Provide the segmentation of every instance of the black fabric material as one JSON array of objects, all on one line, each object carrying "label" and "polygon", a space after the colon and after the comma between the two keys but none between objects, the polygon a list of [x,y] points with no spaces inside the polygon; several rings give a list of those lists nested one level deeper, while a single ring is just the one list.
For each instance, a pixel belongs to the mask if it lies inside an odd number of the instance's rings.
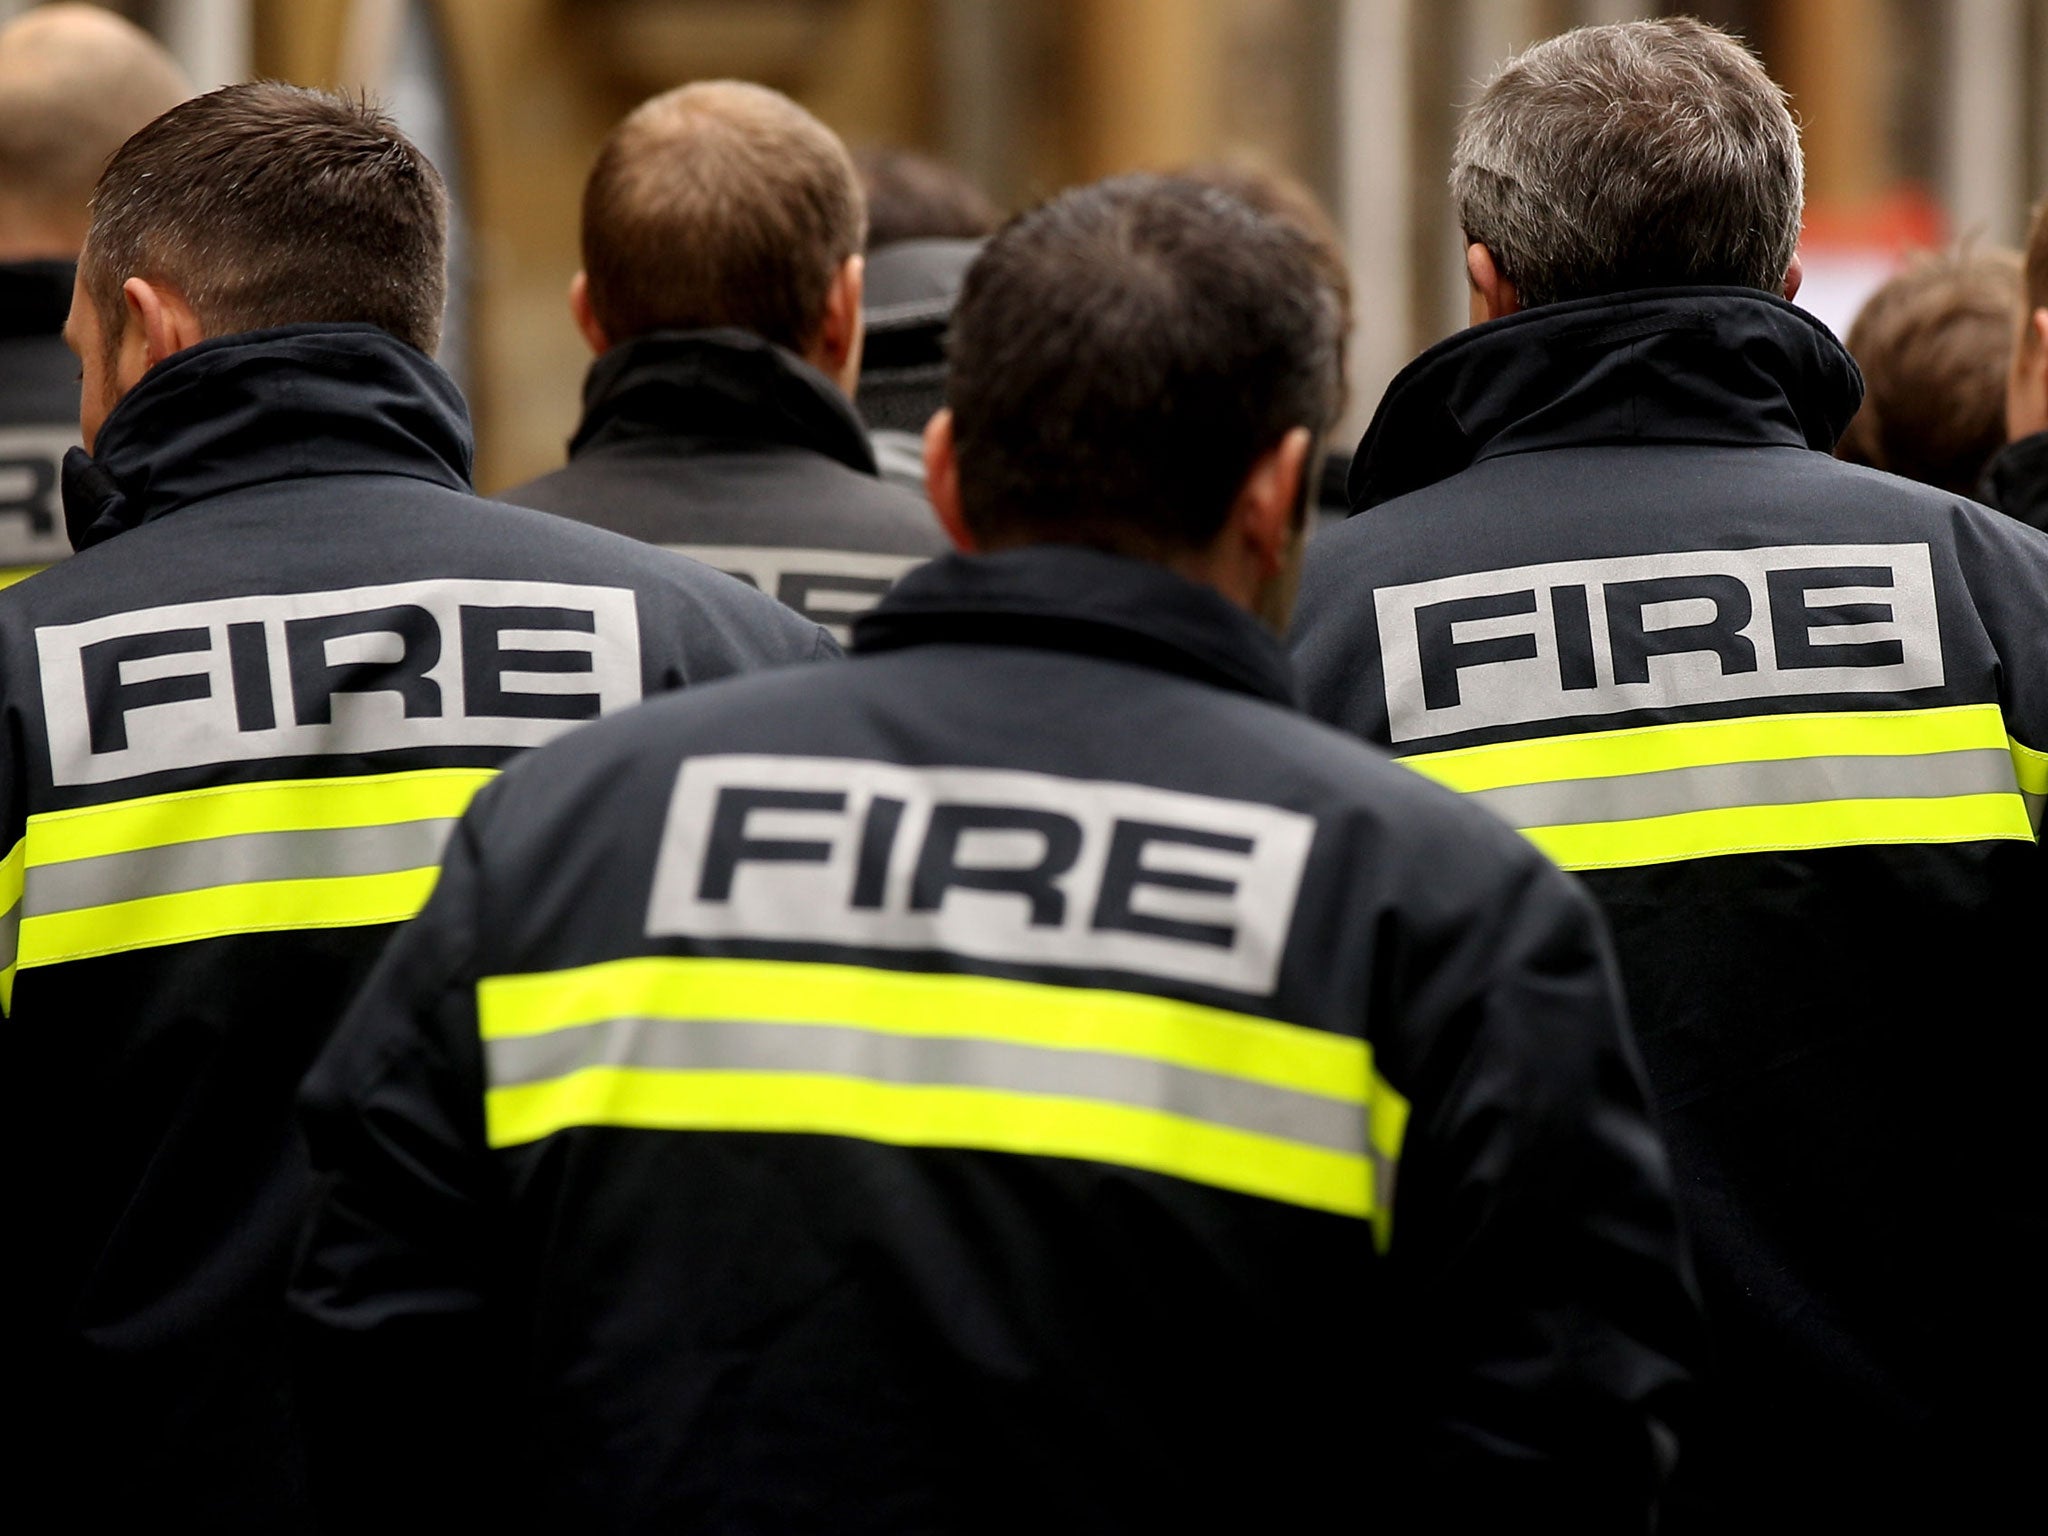
[{"label": "black fabric material", "polygon": [[2048,430],[2009,443],[1988,463],[1977,493],[1979,500],[2033,528],[2048,531]]},{"label": "black fabric material", "polygon": [[469,491],[473,449],[466,405],[451,378],[422,354],[371,324],[289,326],[205,340],[156,366],[107,414],[91,455],[100,476],[79,483],[90,504],[68,518],[83,523],[73,540],[80,549],[200,501],[250,485],[335,474],[376,474],[418,479],[447,490]]},{"label": "black fabric material", "polygon": [[586,410],[566,467],[504,493],[505,499],[710,559],[822,623],[840,625],[867,606],[906,568],[947,547],[924,500],[876,477],[874,456],[859,419],[841,393],[817,370],[759,338],[735,330],[654,334],[615,346],[594,364],[585,386]]},{"label": "black fabric material", "polygon": [[1042,546],[985,556],[946,555],[913,572],[853,628],[855,652],[880,652],[942,640],[1066,649],[1137,662],[1284,704],[1295,703],[1296,685],[1283,648],[1258,621],[1210,589],[1193,585],[1165,570],[1081,547]]},{"label": "black fabric material", "polygon": [[75,264],[66,260],[0,263],[0,478],[20,489],[13,499],[0,501],[0,571],[15,573],[39,568],[70,553],[62,521],[61,466],[65,451],[77,441],[80,410],[79,362],[61,339],[73,291]]},{"label": "black fabric material", "polygon": [[[484,502],[468,492],[469,434],[460,396],[432,362],[373,327],[297,327],[214,339],[159,364],[108,416],[97,460],[75,454],[67,478],[83,550],[0,596],[0,846],[26,858],[29,900],[38,900],[42,818],[159,795],[285,781],[494,766],[510,756],[535,718],[484,685],[518,670],[517,649],[495,650],[473,683],[469,615],[507,602],[496,582],[520,582],[512,603],[630,603],[636,637],[592,660],[639,697],[743,670],[833,652],[823,633],[759,594],[693,562],[538,513]],[[93,1530],[143,1525],[225,1532],[286,1532],[307,1527],[303,1453],[283,1358],[281,1291],[310,1176],[291,1110],[294,1089],[393,925],[299,928],[288,897],[219,935],[116,951],[23,953],[6,1022],[23,1093],[6,1118],[7,1203],[35,1257],[6,1269],[4,1353],[16,1391],[35,1408],[13,1439],[17,1460],[61,1491],[66,1524]],[[330,715],[287,743],[249,734],[291,725],[301,695],[287,628],[302,602],[389,613],[394,584],[410,589],[396,611],[432,626],[437,681],[374,731],[328,696]],[[173,697],[109,699],[80,653],[50,649],[83,623],[113,634],[173,637]],[[236,672],[234,626],[258,631],[266,681],[250,688]],[[98,735],[110,716],[143,758],[115,764]],[[431,822],[399,824],[422,867],[439,851]],[[458,710],[474,731],[454,745],[428,732]],[[220,882],[236,881],[229,837]]]},{"label": "black fabric material", "polygon": [[1540,307],[1456,334],[1423,353],[1391,383],[1353,461],[1348,488],[1355,511],[1436,483],[1480,460],[1551,448],[1633,443],[1673,443],[1802,446],[1830,452],[1862,401],[1862,377],[1853,360],[1821,323],[1789,303],[1747,290],[1705,288],[1663,290]]},{"label": "black fabric material", "polygon": [[65,260],[40,260],[0,264],[0,342],[60,336],[66,323],[74,287],[76,262]]},{"label": "black fabric material", "polygon": [[[1835,460],[1826,450],[1859,401],[1854,365],[1817,324],[1764,295],[1658,293],[1539,309],[1469,331],[1433,350],[1397,380],[1357,456],[1350,485],[1359,511],[1310,546],[1292,647],[1310,713],[1406,755],[1691,721],[1995,705],[2018,743],[2048,750],[2048,537],[1959,497]],[[2042,1414],[2011,1393],[2048,1369],[2048,1326],[2028,1289],[2048,1224],[2036,1179],[2032,1101],[2048,1055],[2005,1000],[2031,996],[2030,958],[2047,911],[2041,848],[2021,839],[1925,844],[1874,836],[1870,846],[1762,851],[1583,871],[1611,922],[1646,1064],[1669,1139],[1716,1346],[1698,1425],[1682,1449],[1667,1531],[1989,1528],[2032,1498],[2026,1474]],[[1610,657],[1592,684],[1563,682],[1563,642],[1532,617],[1526,658],[1473,662],[1475,688],[1499,665],[1524,668],[1497,692],[1523,712],[1486,725],[1434,725],[1415,659],[1382,648],[1396,589],[1460,577],[1466,593],[1527,588],[1528,612],[1580,584],[1597,613],[1601,583],[1680,569],[1726,569],[1732,550],[1793,570],[1866,562],[1829,546],[1880,546],[1903,598],[1908,566],[1925,557],[1933,622],[1910,643],[1940,660],[1921,686],[1842,692],[1785,678],[1784,692],[1702,698],[1670,671],[1650,699],[1615,694]],[[1759,599],[1746,627],[1760,671],[1773,661],[1770,604]],[[1637,767],[1617,746],[1614,773]]]},{"label": "black fabric material", "polygon": [[812,450],[856,471],[873,474],[873,461],[855,415],[836,389],[813,368],[762,339],[736,330],[693,333],[657,333],[615,346],[593,364],[584,386],[585,417],[569,445],[572,460],[584,450],[647,440],[742,438]]},{"label": "black fabric material", "polygon": [[[307,1130],[329,1184],[294,1285],[335,1527],[354,1530],[381,1509],[458,1511],[497,1495],[506,1529],[1009,1532],[1315,1528],[1645,1530],[1695,1328],[1663,1171],[1591,912],[1576,890],[1489,818],[1277,703],[1286,669],[1252,621],[1209,592],[1149,566],[1086,551],[1048,548],[928,565],[862,623],[862,652],[832,673],[742,681],[591,727],[571,747],[536,754],[480,797],[455,841],[431,906],[389,952],[306,1087]],[[494,1151],[484,1145],[476,981],[639,955],[718,955],[989,976],[1179,998],[1370,1043],[1376,1064],[1412,1103],[1390,1251],[1378,1255],[1364,1221],[1108,1163],[819,1135],[578,1127]],[[650,936],[650,893],[680,766],[737,755],[826,763],[1055,776],[1054,804],[1094,805],[1106,782],[1171,816],[1178,794],[1288,810],[1316,823],[1274,980],[1234,987],[1094,964],[1053,933],[1025,961],[922,944]]]},{"label": "black fabric material", "polygon": [[872,430],[921,433],[929,418],[945,405],[946,343],[951,314],[966,274],[985,242],[974,240],[926,239],[897,242],[868,253],[865,292],[866,333],[857,401],[861,415]]}]

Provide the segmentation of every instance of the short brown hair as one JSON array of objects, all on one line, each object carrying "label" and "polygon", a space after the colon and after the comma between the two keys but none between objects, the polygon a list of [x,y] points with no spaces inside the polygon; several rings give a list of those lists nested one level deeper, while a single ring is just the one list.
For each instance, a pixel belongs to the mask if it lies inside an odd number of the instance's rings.
[{"label": "short brown hair", "polygon": [[853,153],[866,201],[868,221],[866,244],[869,251],[910,239],[980,239],[989,235],[1001,220],[993,204],[977,186],[955,167],[926,155],[897,147],[867,146]]},{"label": "short brown hair", "polygon": [[1307,238],[1214,186],[1139,174],[1071,190],[1003,226],[970,269],[952,319],[947,397],[953,413],[961,504],[967,522],[985,546],[1047,541],[1075,543],[1149,559],[1206,547],[1218,534],[1251,467],[1297,426],[1321,439],[1337,408],[1338,304]]},{"label": "short brown hair", "polygon": [[429,354],[438,343],[446,292],[446,196],[439,172],[384,114],[366,101],[270,81],[225,87],[175,107],[131,138],[113,158],[96,187],[81,273],[109,338],[122,331],[123,283],[132,276],[168,283],[182,294],[210,335],[299,323],[369,322]]},{"label": "short brown hair", "polygon": [[2014,252],[1996,250],[1921,257],[1882,286],[1863,307],[1848,334],[1847,345],[1865,375],[1866,397],[1836,450],[1839,457],[1964,495],[1973,495],[1984,468],[2006,439],[2005,399],[2013,317],[2020,303],[2023,264]]},{"label": "short brown hair", "polygon": [[739,328],[801,353],[821,328],[831,280],[845,260],[863,249],[866,210],[851,158],[832,130],[779,92],[744,82],[716,80],[683,87],[646,101],[615,128],[603,145],[585,188],[582,216],[583,259],[592,314],[614,344],[658,329]]}]

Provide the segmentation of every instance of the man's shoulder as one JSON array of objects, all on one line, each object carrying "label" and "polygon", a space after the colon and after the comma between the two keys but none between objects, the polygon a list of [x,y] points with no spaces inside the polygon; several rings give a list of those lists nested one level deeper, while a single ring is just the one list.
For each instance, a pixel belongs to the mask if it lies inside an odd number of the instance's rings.
[{"label": "man's shoulder", "polygon": [[784,444],[697,443],[637,440],[581,452],[563,467],[502,492],[503,499],[650,542],[669,545],[798,547],[911,556],[940,554],[945,544],[929,504],[916,494],[810,448]]},{"label": "man's shoulder", "polygon": [[209,600],[405,586],[425,582],[521,583],[626,589],[645,599],[668,601],[706,618],[812,637],[815,628],[750,585],[684,556],[584,524],[434,485],[401,479],[371,496],[356,485],[324,496],[317,481],[275,483],[201,501],[109,537],[0,594],[0,603],[47,623]]}]

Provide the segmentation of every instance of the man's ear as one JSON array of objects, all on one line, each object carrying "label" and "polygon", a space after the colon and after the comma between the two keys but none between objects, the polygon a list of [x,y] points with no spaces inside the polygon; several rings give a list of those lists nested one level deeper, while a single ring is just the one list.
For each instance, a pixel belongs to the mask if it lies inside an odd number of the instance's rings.
[{"label": "man's ear", "polygon": [[1239,491],[1230,516],[1243,544],[1254,558],[1258,580],[1268,581],[1286,565],[1296,540],[1304,534],[1301,495],[1313,436],[1306,427],[1295,427],[1256,461]]},{"label": "man's ear", "polygon": [[856,394],[864,336],[864,257],[857,253],[848,257],[836,271],[828,288],[825,312],[816,338],[805,358],[836,382],[850,400]]},{"label": "man's ear", "polygon": [[1803,263],[1796,250],[1787,269],[1783,287],[1783,296],[1789,302],[1795,300],[1803,281]]},{"label": "man's ear", "polygon": [[1518,313],[1522,307],[1516,285],[1502,273],[1490,248],[1475,240],[1466,247],[1466,268],[1471,295],[1470,320],[1475,325]]},{"label": "man's ear", "polygon": [[571,280],[568,291],[568,304],[573,322],[594,355],[601,356],[611,348],[611,341],[595,315],[590,302],[587,272],[579,269]]},{"label": "man's ear", "polygon": [[942,407],[928,423],[922,436],[927,495],[936,513],[941,526],[954,546],[963,553],[977,553],[978,542],[966,521],[960,499],[958,469],[951,411]]},{"label": "man's ear", "polygon": [[[119,354],[124,364],[140,362],[135,376],[207,338],[205,331],[188,302],[176,288],[133,276],[123,283],[124,311],[124,333]],[[131,387],[136,380],[123,380],[123,387]]]}]

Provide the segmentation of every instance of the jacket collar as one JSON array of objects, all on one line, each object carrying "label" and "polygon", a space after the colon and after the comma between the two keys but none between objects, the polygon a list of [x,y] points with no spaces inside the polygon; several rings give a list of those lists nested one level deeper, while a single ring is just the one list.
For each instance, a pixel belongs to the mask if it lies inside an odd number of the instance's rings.
[{"label": "jacket collar", "polygon": [[1353,460],[1348,489],[1354,512],[1432,484],[1487,458],[1548,448],[1648,442],[1801,447],[1830,452],[1862,400],[1862,378],[1853,360],[1822,324],[1791,304],[1752,289],[1674,287],[1544,306],[1461,332],[1423,353],[1393,381]]},{"label": "jacket collar", "polygon": [[0,264],[0,340],[57,336],[63,331],[73,293],[76,263],[69,260],[37,260]]},{"label": "jacket collar", "polygon": [[2048,530],[2048,432],[2038,432],[2012,442],[1995,455],[1987,467],[1977,492],[1979,499],[2010,516],[2037,529]]},{"label": "jacket collar", "polygon": [[636,440],[740,440],[795,446],[820,453],[863,473],[877,474],[873,453],[850,401],[820,371],[757,335],[735,329],[654,332],[614,346],[591,367],[584,386],[585,416],[569,447],[571,458],[587,450]]},{"label": "jacket collar", "polygon": [[426,356],[373,325],[292,325],[208,339],[154,367],[108,414],[90,457],[75,449],[66,457],[63,486],[67,526],[78,549],[201,500],[250,485],[283,479],[342,474],[399,474],[458,490],[470,489],[472,442],[466,407],[454,382]]},{"label": "jacket collar", "polygon": [[947,554],[906,575],[880,604],[854,623],[854,650],[869,653],[929,643],[1003,644],[1078,652],[1141,664],[1282,703],[1296,702],[1295,677],[1281,644],[1258,621],[1216,592],[1150,563],[1075,546],[1044,545],[987,555]]}]

